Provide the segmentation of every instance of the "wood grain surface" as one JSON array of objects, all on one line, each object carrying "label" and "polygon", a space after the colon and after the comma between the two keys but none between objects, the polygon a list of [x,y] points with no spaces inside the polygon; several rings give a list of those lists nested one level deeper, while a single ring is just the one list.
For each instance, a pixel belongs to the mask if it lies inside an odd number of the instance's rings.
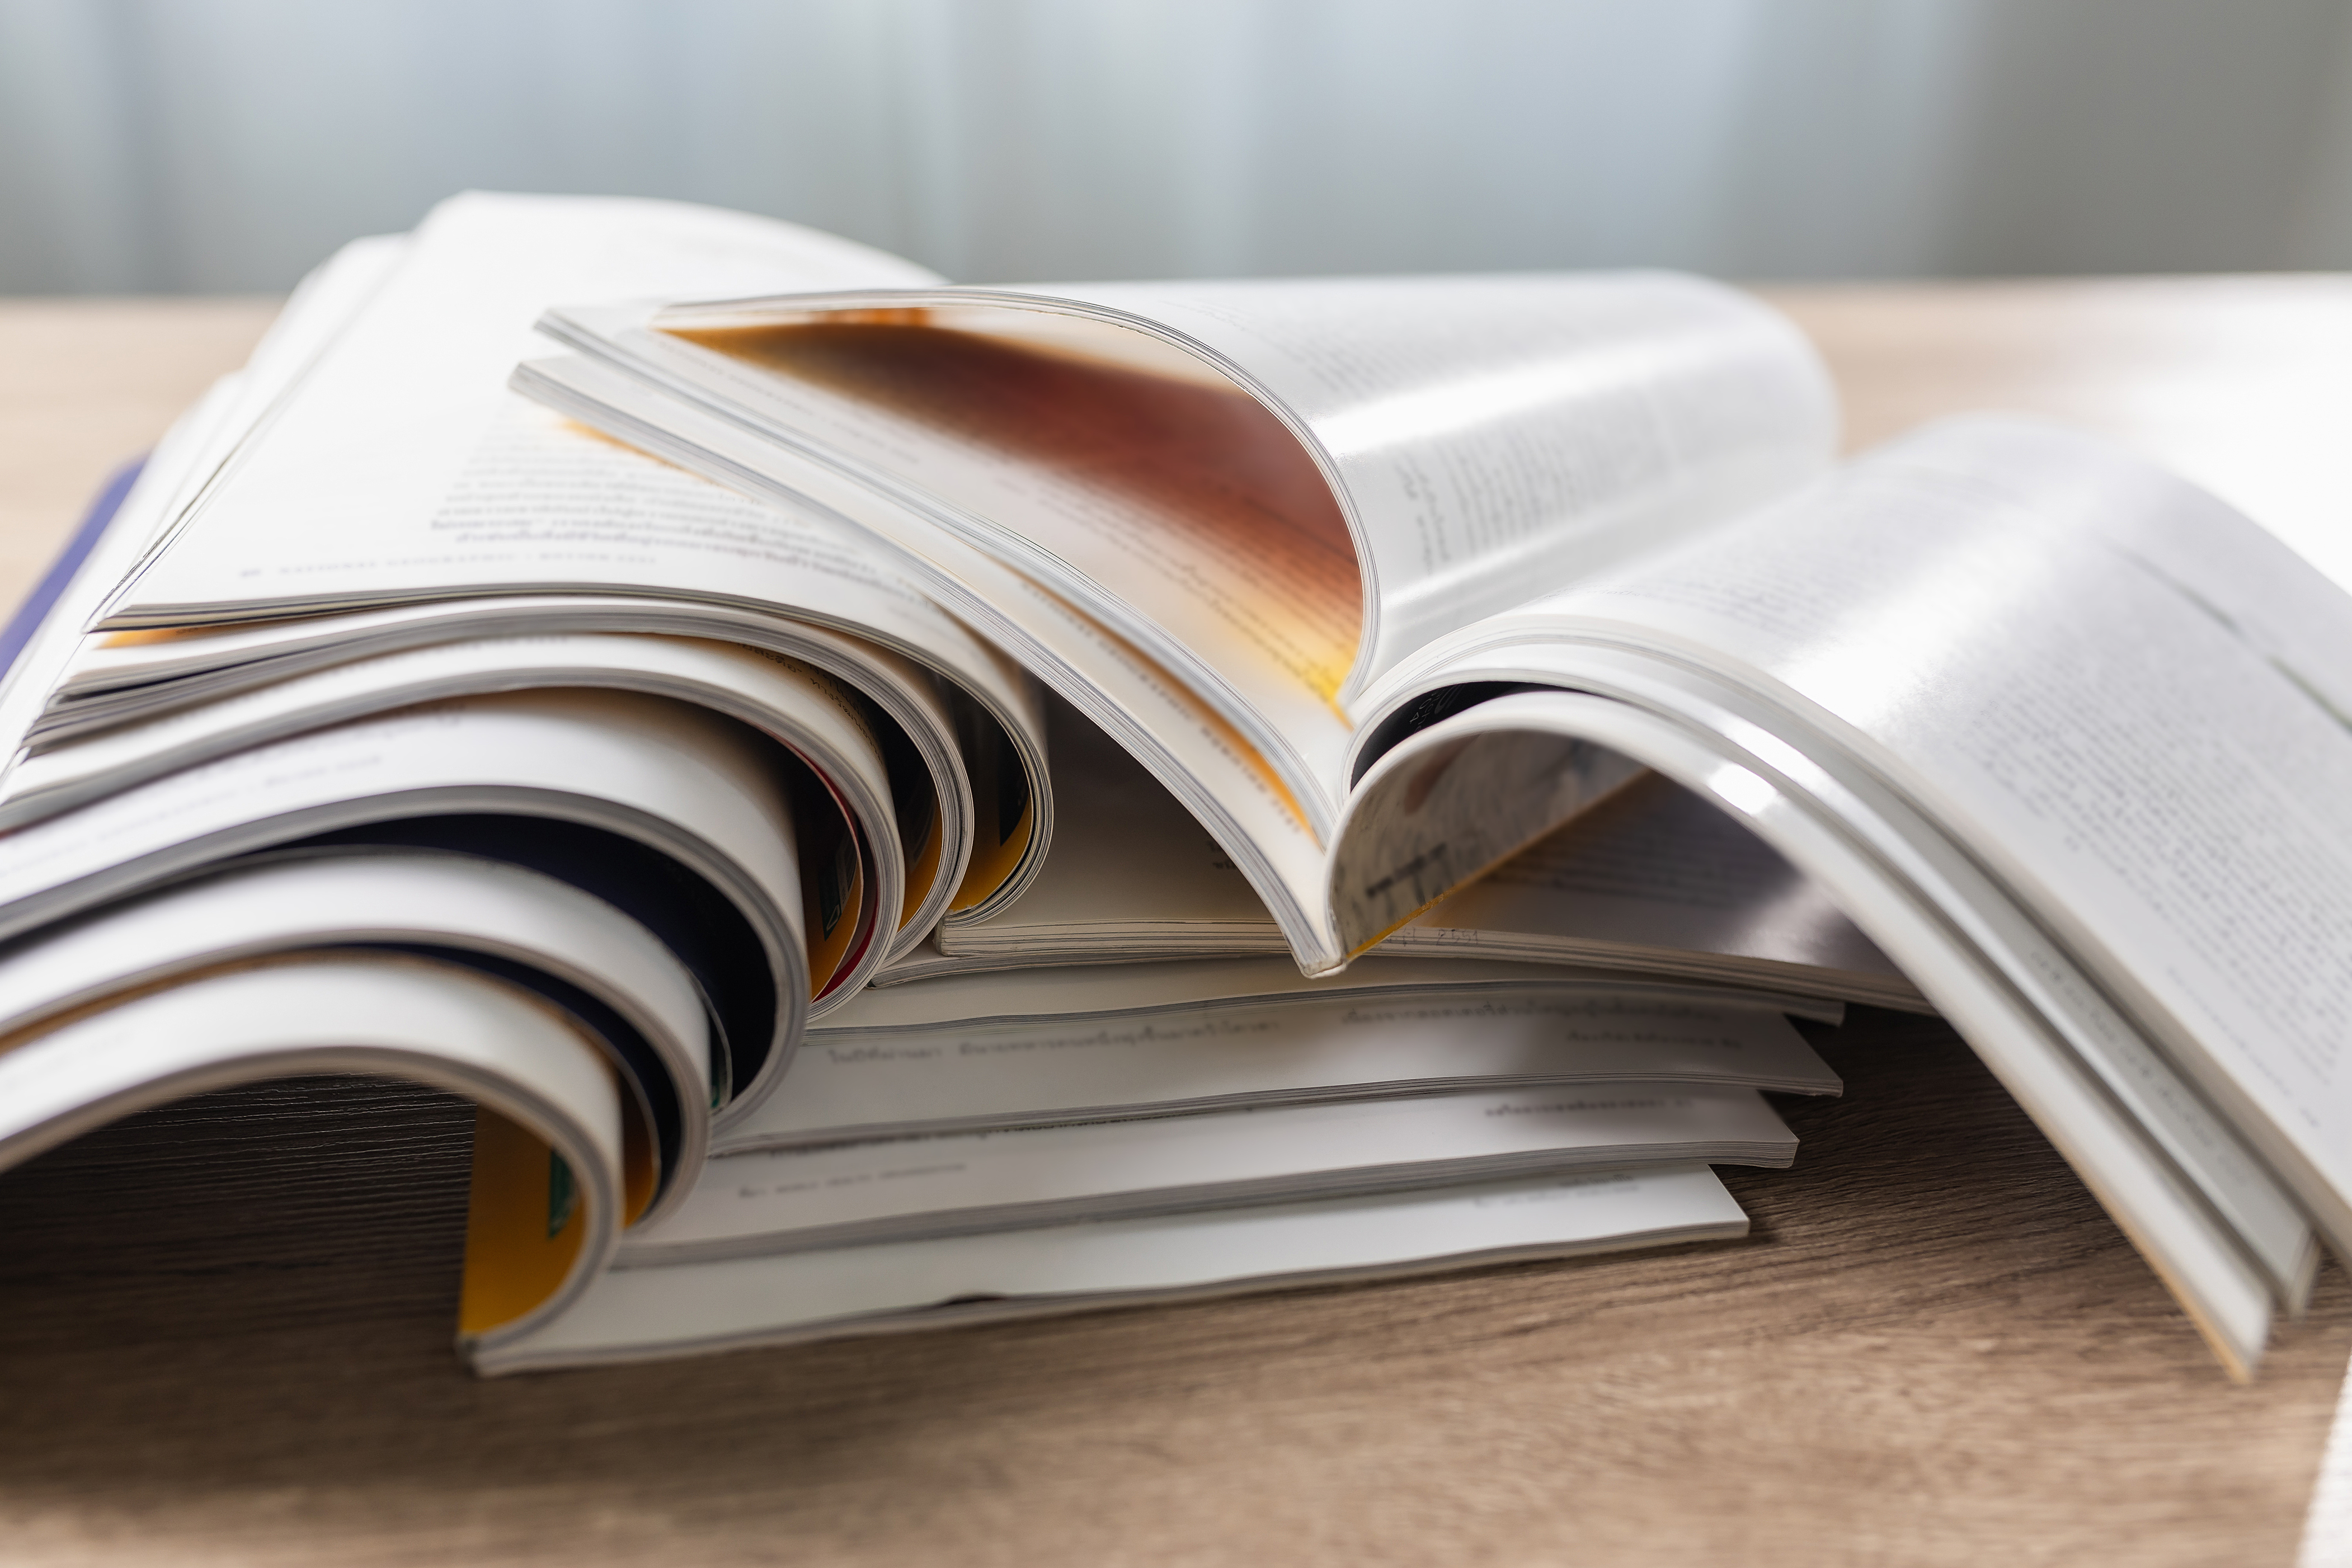
[{"label": "wood grain surface", "polygon": [[[1757,1224],[1746,1242],[620,1369],[478,1383],[449,1355],[467,1119],[444,1097],[362,1080],[311,1080],[211,1097],[127,1121],[0,1178],[0,1554],[27,1562],[1361,1563],[2288,1563],[2352,1334],[2352,1288],[2331,1264],[2308,1321],[2284,1331],[2256,1386],[2228,1384],[2136,1254],[1964,1047],[1936,1022],[1863,1013],[1815,1040],[1848,1081],[1843,1100],[1784,1105],[1803,1142],[1793,1171],[1726,1173]],[[2352,285],[2328,279],[1780,291],[1832,360],[1858,439],[1938,413],[1990,403],[2060,414],[2136,440],[2244,500],[2265,491],[2305,519],[2351,516],[2352,482],[2289,437],[2322,415],[2345,428]],[[0,559],[0,597],[16,594],[105,471],[249,342],[263,316],[252,303],[19,304],[0,304],[0,507],[19,554]],[[23,343],[58,358],[55,406]]]}]

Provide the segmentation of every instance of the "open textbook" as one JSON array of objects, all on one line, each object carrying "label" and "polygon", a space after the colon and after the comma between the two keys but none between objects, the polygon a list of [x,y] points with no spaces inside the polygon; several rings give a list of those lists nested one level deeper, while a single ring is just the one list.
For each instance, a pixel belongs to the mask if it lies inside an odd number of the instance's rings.
[{"label": "open textbook", "polygon": [[[775,1271],[810,1258],[809,1297],[906,1312],[951,1256],[1000,1280],[1018,1255],[1073,1300],[1227,1284],[1140,1266],[1153,1243],[1202,1260],[1228,1219],[1237,1258],[1326,1202],[1444,1218],[1429,1193],[1610,1165],[1782,1159],[1751,1072],[1599,1090],[1589,1062],[1465,1131],[1476,1096],[1522,1093],[1507,1062],[1483,1086],[1377,1044],[1363,1006],[1276,1000],[1236,964],[1278,933],[1300,987],[1392,986],[1470,1062],[1573,1004],[1447,994],[1509,984],[1617,986],[1628,1005],[1786,1012],[1868,999],[1948,1015],[2143,1248],[2234,1373],[2308,1294],[2320,1236],[2352,1243],[2352,1173],[2331,1044],[2352,1001],[2348,700],[2352,607],[2260,529],[2137,460],[2063,431],[1990,420],[1937,427],[1839,468],[1827,378],[1793,329],[1735,290],[1664,275],[950,289],[891,258],[795,229],[683,208],[469,198],[315,286],[323,309],[165,452],[120,548],[96,553],[0,694],[10,842],[37,848],[3,894],[25,944],[196,889],[229,858],[478,857],[594,895],[655,935],[704,998],[705,1040],[702,1169],[664,1155],[658,1091],[619,1093],[617,1131],[571,1107],[483,1095],[527,1140],[484,1138],[476,1188],[484,1237],[546,1236],[530,1268],[487,1266],[506,1318],[467,1318],[484,1365],[645,1352],[673,1279],[709,1291],[701,1343],[803,1331]],[[803,1066],[927,1049],[1076,1062],[1072,1041],[1205,1039],[1254,1008],[1270,1029],[1325,1030],[1350,1068],[1222,1080],[1207,1055],[1156,1089],[1042,1074],[992,1109],[916,1121],[871,1102],[793,1121]],[[488,974],[475,947],[407,932],[321,983],[372,987],[429,964]],[[691,918],[595,879],[610,853],[660,866]],[[684,1070],[636,1008],[591,997],[645,1039],[605,1058]],[[1403,1264],[1404,1244],[1349,1259],[1306,1248],[1297,1273],[1374,1273]],[[201,1011],[207,976],[122,1005]],[[1609,1244],[1567,1232],[1488,1249]],[[980,1234],[1057,1238],[976,1253]],[[1617,1237],[1702,1234],[1641,1219]],[[413,747],[438,725],[485,740]],[[552,1173],[604,1158],[604,1184]]]}]

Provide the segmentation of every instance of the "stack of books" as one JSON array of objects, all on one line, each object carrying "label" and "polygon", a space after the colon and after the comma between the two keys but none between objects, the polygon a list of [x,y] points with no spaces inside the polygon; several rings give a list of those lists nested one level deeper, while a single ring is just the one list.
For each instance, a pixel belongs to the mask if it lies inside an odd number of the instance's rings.
[{"label": "stack of books", "polygon": [[2352,1232],[2352,1095],[2336,1080],[2352,997],[2352,600],[2255,525],[2137,458],[2065,430],[1991,416],[1934,426],[1840,467],[1833,391],[1802,336],[1738,291],[1666,273],[951,288],[899,258],[784,224],[662,203],[466,195],[411,235],[353,244],[305,282],[250,363],[185,416],[69,557],[0,691],[0,1161],[16,1162],[133,1109],[235,1082],[317,1071],[395,1075],[478,1103],[458,1346],[497,1373],[1745,1234],[1712,1164],[1787,1165],[1796,1142],[1763,1096],[1839,1092],[1795,1025],[1860,1005],[1944,1013],[2067,1155],[2240,1376]]}]

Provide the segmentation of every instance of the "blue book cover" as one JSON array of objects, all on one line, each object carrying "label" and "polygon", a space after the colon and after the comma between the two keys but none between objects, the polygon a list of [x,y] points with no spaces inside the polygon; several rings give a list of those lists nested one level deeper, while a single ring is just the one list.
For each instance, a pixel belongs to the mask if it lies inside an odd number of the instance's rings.
[{"label": "blue book cover", "polygon": [[0,675],[6,674],[115,518],[143,467],[143,457],[121,467],[107,482],[58,555],[0,633]]}]

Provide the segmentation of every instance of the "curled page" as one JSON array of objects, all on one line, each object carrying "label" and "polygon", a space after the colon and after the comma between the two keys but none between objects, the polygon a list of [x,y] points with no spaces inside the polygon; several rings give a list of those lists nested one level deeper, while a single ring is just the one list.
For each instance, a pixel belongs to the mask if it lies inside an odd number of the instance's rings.
[{"label": "curled page", "polygon": [[572,1306],[614,1255],[623,1202],[623,1121],[609,1067],[557,1010],[529,994],[466,970],[408,957],[355,954],[263,963],[199,977],[16,1041],[0,1055],[0,1164],[12,1164],[121,1115],[203,1090],[301,1073],[361,1072],[411,1079],[469,1097],[480,1105],[458,1326],[461,1347],[476,1352],[529,1335]]},{"label": "curled page", "polygon": [[557,879],[512,864],[446,852],[348,847],[336,851],[292,850],[255,857],[60,923],[0,949],[0,1036],[15,1035],[201,972],[287,954],[357,946],[396,949],[485,970],[556,1002],[605,1047],[628,1092],[628,1143],[648,1143],[654,1167],[646,1191],[635,1191],[640,1173],[630,1165],[627,1222],[673,1209],[709,1152],[711,1110],[724,1100],[728,1077],[704,994],[694,975],[649,929],[606,902]]},{"label": "curled page", "polygon": [[37,818],[249,747],[420,703],[490,692],[557,689],[634,691],[687,703],[742,721],[783,744],[810,772],[791,773],[816,1005],[822,1010],[857,991],[882,961],[907,899],[907,876],[887,764],[872,725],[830,677],[792,659],[721,643],[658,637],[572,636],[450,642],[348,661],[43,751],[21,763],[0,805],[0,827]]},{"label": "curled page", "polygon": [[1336,815],[1349,706],[1374,676],[1438,634],[1793,489],[1822,469],[1835,445],[1834,401],[1821,363],[1795,329],[1746,296],[1690,278],[1626,275],[1045,286],[1019,289],[892,289],[670,307],[557,310],[543,323],[557,338],[877,492],[915,522],[883,536],[952,571],[937,546],[948,539],[987,553],[1097,619],[1203,697],[1268,761],[1321,832]]},{"label": "curled page", "polygon": [[[730,961],[699,966],[727,1029],[733,1097],[722,1116],[739,1113],[772,1088],[804,1023],[811,991],[793,807],[771,743],[744,726],[684,704],[628,693],[569,690],[459,699],[281,740],[170,775],[10,834],[0,870],[0,931],[12,935],[233,856],[304,840],[422,842],[528,862],[602,892],[619,865],[698,890],[699,918],[679,933],[660,932],[672,945],[730,937],[740,944]],[[602,841],[589,849],[576,840],[582,827]]]}]

